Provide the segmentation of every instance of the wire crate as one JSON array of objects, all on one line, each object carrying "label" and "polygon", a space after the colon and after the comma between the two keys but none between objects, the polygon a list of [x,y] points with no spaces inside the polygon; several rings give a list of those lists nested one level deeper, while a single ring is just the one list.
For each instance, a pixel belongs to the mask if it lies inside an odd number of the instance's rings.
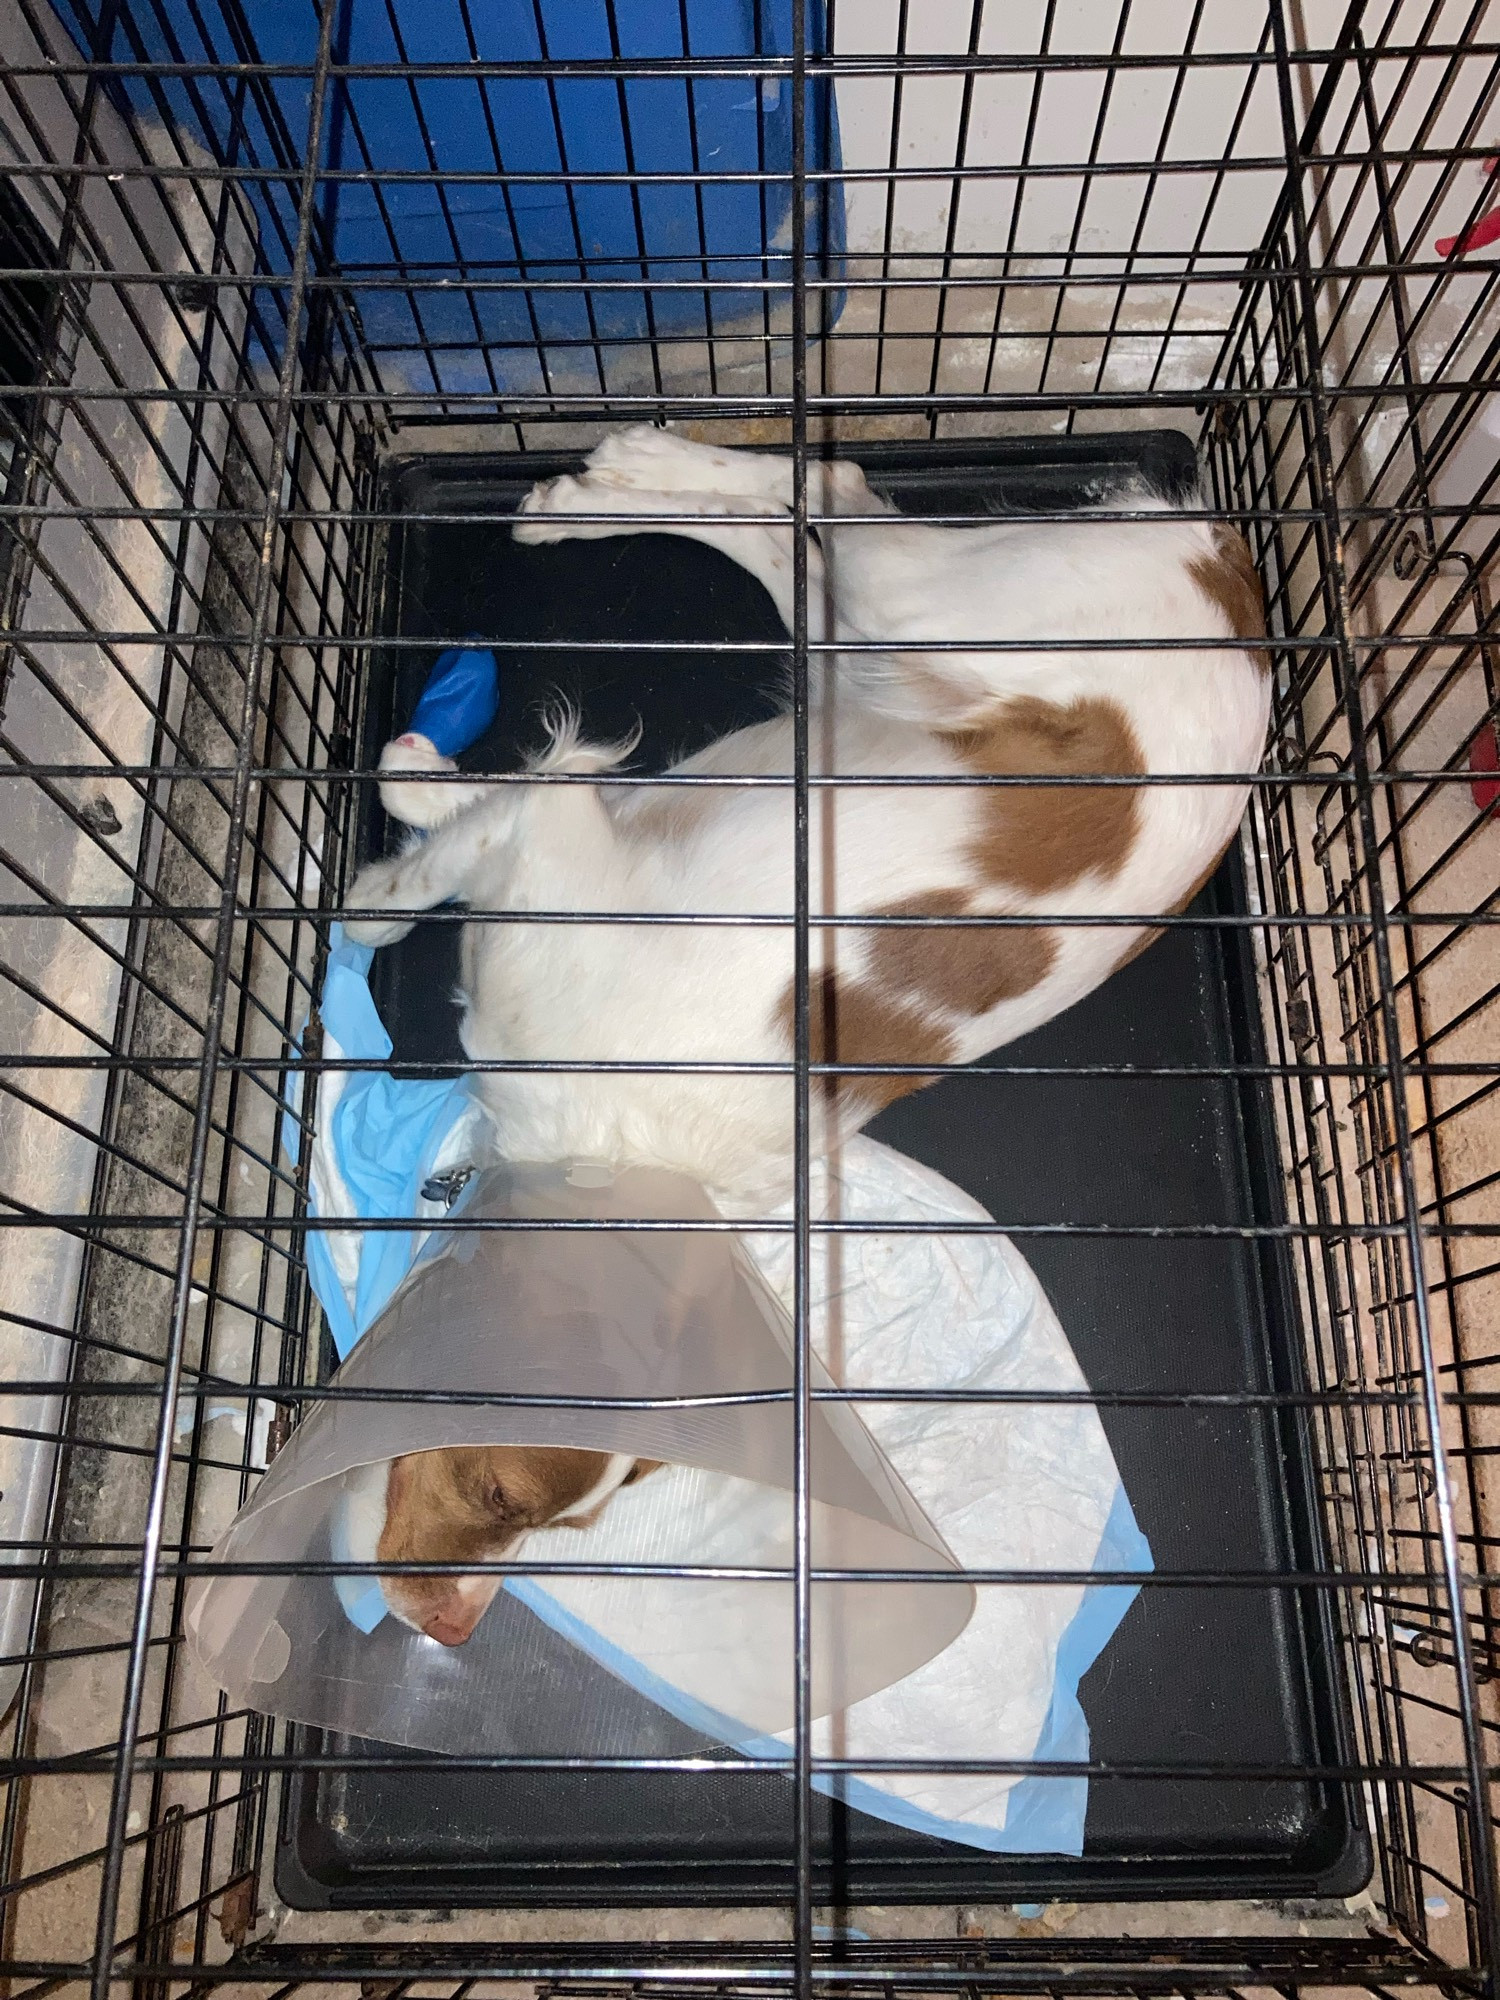
[{"label": "wire crate", "polygon": [[[1493,254],[1500,13],[1488,0],[807,0],[168,0],[15,0],[0,21],[0,753],[0,1169],[6,1417],[0,1433],[7,1990],[360,1990],[457,1995],[510,1980],[544,1990],[1199,1993],[1326,1988],[1494,1993],[1500,1969],[1492,1784],[1500,1663],[1492,1477],[1500,1338],[1495,611],[1500,326]],[[330,927],[359,858],[380,835],[372,762],[436,645],[466,637],[455,591],[422,597],[440,532],[498,550],[520,491],[623,421],[790,452],[803,499],[809,462],[833,448],[956,524],[1013,501],[1062,514],[1113,464],[1201,465],[1212,508],[1247,534],[1269,605],[1275,694],[1269,750],[1228,875],[1140,966],[1233,965],[1222,1039],[1181,1057],[1071,1044],[1061,1059],[1002,1049],[982,1068],[1012,1086],[1052,1064],[1080,1121],[1107,1103],[1146,1125],[1179,1085],[1218,1091],[1260,1182],[1243,1214],[1082,1212],[1063,1181],[998,1220],[1041,1265],[1047,1241],[1227,1247],[1283,1289],[1278,1363],[1229,1387],[1112,1379],[1105,1410],[1257,1426],[1306,1492],[1280,1569],[1160,1564],[1142,1593],[1295,1618],[1328,1663],[1327,1714],[1295,1769],[1183,1740],[1139,1767],[1093,1758],[1091,1798],[1130,1783],[1160,1802],[1300,1783],[1341,1814],[1340,1866],[1282,1876],[1178,1866],[1105,1867],[831,1874],[816,1845],[806,1730],[787,1753],[784,1855],[706,1910],[599,1919],[534,1855],[517,1890],[470,1897],[456,1875],[290,1908],[296,1827],[371,1756],[229,1705],[184,1650],[184,1598],[217,1536],[327,1378],[306,1256],[310,1085],[323,1071],[316,1012]],[[456,1068],[441,1036],[415,1053],[429,1075]],[[789,1073],[805,1104],[815,1072],[805,1039]],[[806,618],[791,637],[793,682],[806,689]],[[503,635],[541,673],[552,641]],[[649,669],[666,639],[622,635]]]}]

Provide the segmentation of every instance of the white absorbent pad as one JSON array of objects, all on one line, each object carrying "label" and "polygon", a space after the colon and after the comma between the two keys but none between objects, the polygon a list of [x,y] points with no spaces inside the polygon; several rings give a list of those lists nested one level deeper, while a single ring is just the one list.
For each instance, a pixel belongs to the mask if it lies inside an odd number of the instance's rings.
[{"label": "white absorbent pad", "polygon": [[[1088,1402],[859,1403],[857,1413],[948,1549],[966,1569],[1072,1574],[1071,1582],[984,1584],[963,1632],[918,1670],[814,1724],[814,1751],[839,1758],[1086,1762],[1089,1739],[1077,1687],[1136,1597],[1135,1585],[1090,1583],[1090,1571],[1145,1573],[1152,1566],[1096,1410]],[[985,1210],[939,1175],[862,1137],[816,1177],[816,1212],[858,1223],[928,1224],[922,1232],[814,1234],[811,1328],[814,1347],[835,1381],[850,1389],[1088,1393],[1083,1376],[1044,1292],[1013,1244],[995,1232],[944,1234],[945,1225],[989,1224]],[[422,1213],[412,1199],[435,1160],[452,1163],[473,1126],[473,1105],[460,1088],[439,1108],[432,1086],[367,1075],[324,1079],[312,1165],[311,1210],[329,1218]],[[788,1497],[774,1488],[688,1465],[671,1465],[617,1494],[593,1528],[550,1530],[527,1540],[527,1560],[735,1563],[787,1542]],[[752,1756],[785,1758],[788,1743],[706,1705],[673,1680],[673,1662],[714,1647],[711,1619],[690,1634],[662,1629],[670,1594],[617,1578],[509,1577],[505,1587],[574,1645],[682,1720]],[[889,1822],[991,1851],[1080,1853],[1088,1793],[1085,1777],[929,1771],[817,1775],[817,1787]],[[393,1232],[353,1230],[308,1263],[342,1353],[400,1279]],[[364,977],[369,955],[335,938],[337,978],[323,995],[325,1035],[352,1058],[389,1052]],[[792,1245],[787,1233],[746,1238],[771,1286],[790,1306]],[[346,1614],[365,1631],[385,1615],[374,1578],[340,1579]],[[401,1236],[399,1267],[416,1255],[421,1238]]]},{"label": "white absorbent pad", "polygon": [[[814,1754],[856,1759],[1087,1761],[1089,1737],[1077,1687],[1137,1595],[1136,1586],[1088,1584],[1089,1570],[1147,1572],[1152,1558],[1125,1495],[1097,1410],[1087,1403],[870,1403],[858,1405],[862,1420],[959,1563],[973,1569],[1077,1573],[1076,1583],[981,1585],[972,1619],[945,1651],[904,1679],[813,1725]],[[1087,1391],[1087,1385],[1045,1294],[1015,1246],[999,1235],[941,1235],[945,1223],[989,1223],[988,1213],[942,1177],[873,1140],[855,1138],[835,1171],[818,1171],[815,1209],[851,1222],[928,1223],[935,1234],[817,1234],[813,1240],[812,1344],[832,1376],[848,1389]],[[858,1809],[924,1833],[995,1851],[1081,1853],[1087,1793],[1086,1778],[931,1772],[835,1774],[813,1782]],[[760,1543],[779,1495],[690,1467],[670,1467],[618,1495],[592,1530],[567,1533],[568,1555],[583,1563],[629,1559],[648,1537],[654,1560],[734,1563]],[[688,1701],[648,1665],[663,1639],[641,1627],[630,1593],[609,1579],[515,1579],[507,1586],[560,1633],[682,1719],[754,1756],[785,1756],[788,1737],[749,1737],[729,1718]],[[790,1307],[793,1245],[786,1234],[747,1238],[772,1286]]]}]

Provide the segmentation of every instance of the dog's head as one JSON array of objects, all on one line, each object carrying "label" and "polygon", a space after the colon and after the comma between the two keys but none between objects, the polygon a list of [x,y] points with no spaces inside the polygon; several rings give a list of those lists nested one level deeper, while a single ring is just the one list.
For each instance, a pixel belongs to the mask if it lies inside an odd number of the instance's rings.
[{"label": "dog's head", "polygon": [[[463,1564],[503,1562],[535,1530],[556,1525],[584,1529],[596,1521],[615,1491],[655,1469],[657,1463],[623,1454],[533,1446],[489,1446],[440,1449],[408,1454],[368,1471],[384,1477],[383,1522],[372,1554],[382,1562]],[[410,1574],[384,1577],[381,1582],[387,1605],[402,1621],[450,1647],[467,1641],[502,1582],[497,1574],[427,1576]]]}]

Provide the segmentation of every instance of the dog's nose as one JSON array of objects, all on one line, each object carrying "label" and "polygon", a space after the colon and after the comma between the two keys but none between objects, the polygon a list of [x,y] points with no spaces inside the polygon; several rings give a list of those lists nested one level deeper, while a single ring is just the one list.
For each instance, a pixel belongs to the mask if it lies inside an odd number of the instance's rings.
[{"label": "dog's nose", "polygon": [[427,1620],[423,1628],[425,1633],[444,1646],[456,1647],[466,1642],[471,1635],[478,1621],[476,1616],[463,1609],[455,1612],[445,1611],[436,1614]]},{"label": "dog's nose", "polygon": [[435,1638],[440,1646],[463,1646],[465,1638],[470,1638],[478,1621],[461,1615],[452,1619],[446,1612],[438,1612],[437,1618],[429,1618],[422,1628],[429,1638]]}]

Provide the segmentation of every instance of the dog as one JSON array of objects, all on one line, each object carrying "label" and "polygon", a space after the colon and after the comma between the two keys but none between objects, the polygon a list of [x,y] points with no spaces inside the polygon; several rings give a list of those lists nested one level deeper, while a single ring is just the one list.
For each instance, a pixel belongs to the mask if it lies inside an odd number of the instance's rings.
[{"label": "dog", "polygon": [[[492,1446],[426,1451],[359,1468],[346,1484],[346,1533],[351,1555],[358,1561],[498,1564],[516,1553],[529,1535],[542,1528],[586,1529],[596,1521],[615,1492],[657,1469],[657,1462],[623,1454],[561,1448]],[[386,1602],[402,1621],[448,1647],[464,1644],[494,1597],[500,1579],[491,1571],[472,1574],[402,1575],[381,1579]]]},{"label": "dog", "polygon": [[[1187,907],[1234,839],[1265,740],[1270,694],[1262,589],[1241,536],[1148,492],[1111,503],[1132,517],[930,525],[900,515],[850,462],[812,462],[807,469],[810,772],[811,790],[809,1038],[814,1146],[831,1148],[891,1101],[1039,1026],[1088,994],[1157,935],[1152,920]],[[640,1071],[483,1071],[476,1083],[513,1158],[662,1166],[694,1175],[728,1215],[756,1216],[788,1193],[793,1165],[794,885],[793,723],[790,713],[719,739],[669,775],[753,782],[672,789],[610,784],[634,746],[588,743],[574,717],[557,716],[532,772],[569,783],[421,782],[457,768],[421,736],[398,736],[381,754],[384,808],[426,837],[362,869],[350,890],[349,936],[374,947],[396,942],[420,912],[456,898],[475,911],[719,917],[715,924],[466,923],[462,946],[462,1043],[471,1059],[642,1064]],[[512,531],[522,545],[648,532],[683,536],[726,553],[762,583],[790,631],[793,617],[792,462],[639,426],[606,437],[582,472],[533,487]],[[499,1559],[536,1527],[595,1518],[636,1462],[609,1486],[598,1455],[512,1448],[502,1475],[496,1454],[427,1452],[392,1462],[376,1546],[387,1561]],[[489,1577],[385,1580],[396,1614],[449,1645],[468,1637],[498,1583]],[[650,1072],[651,1063],[767,1065],[750,1073]]]}]

